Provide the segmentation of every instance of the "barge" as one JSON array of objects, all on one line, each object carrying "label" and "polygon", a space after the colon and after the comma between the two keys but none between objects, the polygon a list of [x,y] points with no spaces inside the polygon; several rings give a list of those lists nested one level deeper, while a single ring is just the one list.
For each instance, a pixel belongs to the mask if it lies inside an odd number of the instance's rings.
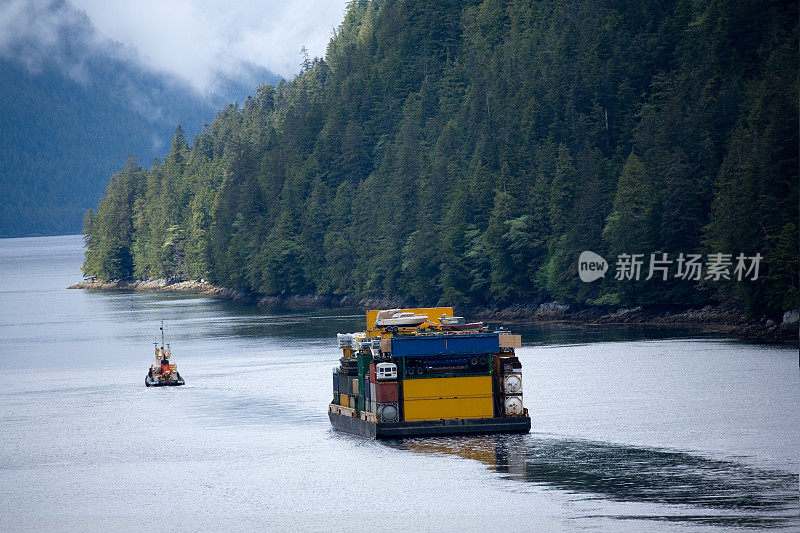
[{"label": "barge", "polygon": [[[502,330],[491,332],[481,323],[467,323],[460,317],[454,317],[452,307],[381,310],[367,311],[367,331],[336,335],[341,352],[340,365],[333,369],[333,399],[328,407],[329,418],[334,429],[372,439],[387,439],[408,437],[500,433],[528,433],[531,426],[528,410],[523,406],[521,365],[513,350],[521,346],[521,337]],[[387,317],[412,317],[418,317],[403,324],[387,321]]]}]

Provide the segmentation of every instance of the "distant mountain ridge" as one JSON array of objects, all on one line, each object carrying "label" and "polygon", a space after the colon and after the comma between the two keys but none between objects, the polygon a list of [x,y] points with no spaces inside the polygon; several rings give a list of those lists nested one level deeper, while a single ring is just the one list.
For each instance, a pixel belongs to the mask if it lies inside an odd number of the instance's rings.
[{"label": "distant mountain ridge", "polygon": [[210,122],[220,107],[231,102],[243,102],[259,83],[278,83],[280,76],[250,63],[241,66],[242,77],[220,79],[213,95],[203,95],[184,80],[147,70],[137,60],[136,51],[101,36],[86,15],[64,1],[26,2],[21,12],[16,13],[18,34],[0,38],[0,191],[0,237],[72,233],[80,232],[83,211],[96,205],[106,186],[109,175],[122,168],[129,153],[147,165],[168,149],[171,137],[179,123],[189,138],[199,133],[205,123]]}]

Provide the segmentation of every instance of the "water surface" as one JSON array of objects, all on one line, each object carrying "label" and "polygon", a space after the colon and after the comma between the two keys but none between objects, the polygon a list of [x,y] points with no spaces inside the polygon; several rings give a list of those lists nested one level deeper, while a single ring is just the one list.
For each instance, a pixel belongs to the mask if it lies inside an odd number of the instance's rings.
[{"label": "water surface", "polygon": [[[369,441],[332,431],[326,416],[331,368],[337,364],[335,333],[363,329],[363,313],[340,308],[301,313],[271,313],[202,296],[169,293],[99,292],[64,289],[81,278],[82,250],[80,236],[0,240],[0,367],[4,385],[0,393],[0,529],[60,530],[156,529],[461,530],[717,531],[773,528],[800,529],[798,494],[800,398],[796,347],[755,345],[684,331],[631,328],[596,330],[522,327],[525,404],[533,415],[530,435]],[[188,384],[181,388],[146,389],[143,383],[160,320],[164,320],[174,359]]]}]

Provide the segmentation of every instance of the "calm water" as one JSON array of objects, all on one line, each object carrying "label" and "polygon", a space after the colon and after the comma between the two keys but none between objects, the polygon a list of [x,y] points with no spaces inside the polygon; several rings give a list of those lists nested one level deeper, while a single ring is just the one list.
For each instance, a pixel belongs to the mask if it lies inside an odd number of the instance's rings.
[{"label": "calm water", "polygon": [[[324,310],[308,313],[270,314],[206,297],[164,293],[104,293],[64,289],[81,278],[82,244],[79,236],[0,240],[0,478],[0,529],[163,530],[471,530],[706,531],[776,528],[800,529],[798,493],[800,406],[797,348],[748,344],[667,330],[522,328],[525,402],[533,417],[530,435],[372,442],[331,431],[325,409],[330,396],[330,369],[337,363],[335,333],[362,329],[364,315],[354,310]],[[143,381],[162,318],[186,387],[145,389]]]}]

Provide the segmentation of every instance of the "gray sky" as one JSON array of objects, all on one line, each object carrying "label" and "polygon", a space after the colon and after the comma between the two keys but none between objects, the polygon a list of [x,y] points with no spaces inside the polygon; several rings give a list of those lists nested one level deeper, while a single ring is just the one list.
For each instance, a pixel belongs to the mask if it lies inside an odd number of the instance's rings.
[{"label": "gray sky", "polygon": [[301,46],[306,46],[312,56],[323,56],[333,30],[342,20],[347,0],[116,0],[71,0],[72,4],[85,11],[99,31],[112,39],[136,47],[147,63],[157,69],[175,73],[189,80],[201,90],[207,89],[217,72],[228,73],[244,60],[267,68],[290,79],[299,71]]},{"label": "gray sky", "polygon": [[135,48],[142,62],[154,70],[175,74],[189,81],[203,93],[212,90],[217,75],[235,76],[244,61],[265,67],[289,79],[298,73],[301,60],[300,49],[305,45],[311,56],[323,56],[334,29],[342,20],[347,0],[69,0],[68,5],[54,13],[43,8],[49,0],[0,0],[0,50],[4,43],[18,38],[21,33],[29,33],[28,39],[53,39],[51,28],[68,26],[70,5],[85,12],[100,33],[113,40]]}]

